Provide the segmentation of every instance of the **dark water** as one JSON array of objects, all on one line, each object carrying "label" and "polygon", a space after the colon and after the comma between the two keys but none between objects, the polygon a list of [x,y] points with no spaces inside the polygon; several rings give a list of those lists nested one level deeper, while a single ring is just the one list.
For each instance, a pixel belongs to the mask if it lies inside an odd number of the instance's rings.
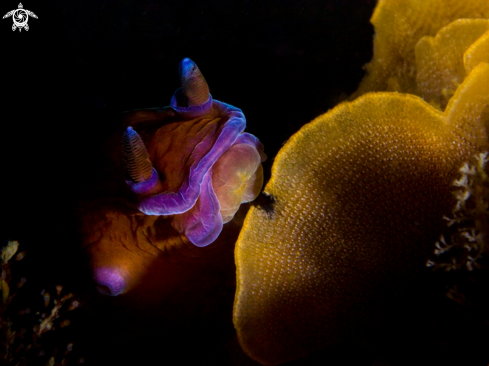
[{"label": "dark water", "polygon": [[[363,75],[362,66],[372,58],[373,29],[369,22],[375,0],[297,1],[229,1],[119,1],[23,2],[24,7],[34,12],[40,19],[29,19],[30,31],[11,31],[12,19],[2,19],[0,29],[2,44],[1,152],[3,192],[0,203],[4,213],[0,228],[2,237],[20,240],[30,255],[19,268],[30,280],[32,292],[46,284],[64,283],[69,290],[79,294],[83,307],[75,312],[70,330],[62,334],[61,341],[73,341],[75,349],[71,363],[84,356],[86,365],[119,364],[253,364],[241,352],[235,342],[231,319],[234,284],[232,280],[223,280],[218,270],[208,276],[200,291],[161,303],[148,303],[144,298],[116,299],[99,297],[91,287],[74,230],[76,224],[70,210],[102,173],[102,143],[119,127],[121,111],[168,105],[178,83],[178,62],[188,56],[197,63],[205,76],[214,98],[241,108],[247,118],[247,130],[262,141],[269,159],[265,164],[265,181],[269,178],[272,159],[286,140],[303,125],[332,107],[355,90]],[[371,364],[382,357],[366,345],[351,344],[335,347],[296,364],[322,364],[328,359],[333,364]],[[409,345],[399,346],[399,359],[409,359]],[[16,2],[2,4],[4,13],[17,7]],[[227,259],[233,269],[231,250]]]},{"label": "dark water", "polygon": [[[277,2],[268,1],[198,2],[172,1],[158,2],[130,1],[108,2],[92,1],[24,3],[24,7],[36,13],[40,19],[29,19],[30,32],[11,31],[12,18],[2,20],[2,86],[3,136],[2,148],[7,170],[16,180],[7,184],[16,191],[4,199],[11,201],[28,186],[26,180],[35,181],[36,193],[24,193],[31,201],[51,202],[63,195],[70,196],[74,190],[67,185],[84,185],[83,179],[94,180],[95,176],[89,176],[93,159],[97,157],[97,145],[118,127],[119,111],[168,105],[174,91],[178,86],[178,63],[184,57],[190,57],[197,63],[207,79],[214,98],[241,108],[247,117],[248,131],[258,136],[266,147],[266,153],[273,157],[285,141],[304,124],[335,105],[337,101],[354,91],[363,74],[362,66],[371,59],[373,29],[368,23],[375,1],[299,1]],[[34,202],[16,208],[20,214],[32,213]]]}]

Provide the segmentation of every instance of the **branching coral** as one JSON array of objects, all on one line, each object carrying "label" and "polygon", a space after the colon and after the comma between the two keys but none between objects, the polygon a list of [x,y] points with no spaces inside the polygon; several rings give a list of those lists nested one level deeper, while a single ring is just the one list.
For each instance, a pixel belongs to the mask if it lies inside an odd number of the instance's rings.
[{"label": "branching coral", "polygon": [[[56,286],[56,293],[52,297],[45,289],[42,293],[45,311],[34,308],[20,309],[11,303],[15,295],[11,290],[13,277],[10,266],[13,258],[18,261],[23,259],[25,252],[17,253],[19,246],[18,241],[10,241],[1,251],[1,279],[2,301],[0,308],[0,329],[1,333],[0,352],[0,359],[3,365],[30,365],[42,361],[47,365],[67,365],[67,355],[71,352],[73,344],[69,343],[64,350],[55,350],[53,354],[46,354],[42,347],[43,335],[59,327],[63,328],[71,322],[66,317],[66,313],[76,308],[78,304],[72,293],[62,294],[63,286]],[[22,328],[11,319],[23,317]],[[21,278],[15,287],[21,288],[27,279]]]},{"label": "branching coral", "polygon": [[488,242],[489,234],[489,179],[487,173],[488,153],[484,152],[474,157],[460,168],[460,178],[454,181],[456,204],[451,214],[444,218],[448,221],[447,225],[451,230],[451,235],[446,237],[442,235],[436,244],[435,259],[428,261],[428,266],[449,271],[465,268],[470,271],[482,267],[489,269],[489,246]]}]

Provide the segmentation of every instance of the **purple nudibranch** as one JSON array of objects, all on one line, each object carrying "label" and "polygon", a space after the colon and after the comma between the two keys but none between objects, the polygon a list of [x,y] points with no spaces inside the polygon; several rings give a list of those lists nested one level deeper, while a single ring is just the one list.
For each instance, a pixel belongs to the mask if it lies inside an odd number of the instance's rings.
[{"label": "purple nudibranch", "polygon": [[171,216],[172,225],[179,233],[185,235],[195,246],[206,246],[213,242],[220,234],[223,224],[231,220],[241,203],[248,202],[256,198],[261,190],[263,183],[263,175],[261,163],[266,159],[262,145],[255,136],[243,132],[246,126],[245,116],[240,109],[213,99],[206,82],[196,64],[186,57],[180,64],[179,70],[182,87],[175,92],[171,102],[171,107],[182,121],[165,124],[155,132],[146,149],[142,140],[136,131],[129,127],[123,136],[123,155],[128,179],[126,181],[129,186],[140,198],[138,209],[147,215]]}]

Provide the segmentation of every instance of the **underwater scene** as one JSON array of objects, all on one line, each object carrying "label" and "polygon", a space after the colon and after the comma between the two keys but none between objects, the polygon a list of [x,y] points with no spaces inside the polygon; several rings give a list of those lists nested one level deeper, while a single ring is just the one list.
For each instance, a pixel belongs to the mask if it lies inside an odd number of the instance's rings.
[{"label": "underwater scene", "polygon": [[382,366],[421,365],[489,365],[489,3],[485,0],[366,0],[104,1],[3,2],[2,37],[2,218],[0,226],[0,365],[295,365],[355,365]]}]

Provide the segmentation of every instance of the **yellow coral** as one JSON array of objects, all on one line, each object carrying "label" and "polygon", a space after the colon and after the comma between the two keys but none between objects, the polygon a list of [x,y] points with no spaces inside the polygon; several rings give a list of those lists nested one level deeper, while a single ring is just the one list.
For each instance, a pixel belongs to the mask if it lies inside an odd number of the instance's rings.
[{"label": "yellow coral", "polygon": [[368,73],[353,96],[354,98],[370,91],[394,91],[412,93],[416,93],[416,72],[415,47],[418,41],[424,36],[434,36],[441,28],[458,19],[489,18],[489,2],[485,0],[469,0],[465,1],[453,0],[380,0],[371,19],[371,23],[375,26],[376,32],[374,40],[374,55],[372,60],[366,67]]},{"label": "yellow coral", "polygon": [[464,55],[464,64],[466,72],[468,73],[480,63],[483,62],[489,62],[489,31],[486,32],[468,48]]},{"label": "yellow coral", "polygon": [[[462,2],[455,0],[380,0],[371,21],[376,27],[373,61],[367,66],[368,73],[349,103],[343,103],[305,126],[289,140],[276,157],[271,179],[265,188],[266,193],[276,198],[273,214],[253,207],[248,214],[236,246],[237,286],[233,318],[240,344],[250,357],[264,364],[275,364],[291,360],[322,346],[340,341],[371,322],[421,273],[426,259],[443,226],[442,216],[455,204],[450,187],[460,165],[476,153],[488,149],[487,130],[489,120],[489,20],[476,18],[489,18],[489,2],[478,0]],[[373,91],[394,91],[411,94],[388,93],[367,93]]]},{"label": "yellow coral", "polygon": [[[448,101],[453,95],[454,91],[460,83],[464,80],[468,73],[465,68],[464,63],[464,54],[467,49],[489,30],[489,20],[483,19],[462,19],[453,22],[441,29],[435,37],[423,37],[417,44],[415,48],[416,64],[416,94],[422,97],[425,101],[438,106],[443,110],[446,106]],[[482,61],[489,62],[489,57],[484,60],[480,52],[476,60],[471,61],[480,63]]]},{"label": "yellow coral", "polygon": [[378,313],[387,302],[422,270],[427,255],[443,224],[441,218],[453,205],[450,185],[461,163],[487,144],[484,121],[481,117],[489,102],[489,64],[482,63],[472,71],[460,86],[443,113],[413,95],[393,93],[370,93],[350,103],[343,103],[305,126],[287,142],[276,158],[265,192],[277,198],[272,217],[263,211],[252,207],[246,219],[236,247],[237,285],[234,314],[234,321],[242,347],[253,358],[265,364],[275,364],[296,358],[318,347],[341,340],[353,328],[369,322],[369,316]]}]

